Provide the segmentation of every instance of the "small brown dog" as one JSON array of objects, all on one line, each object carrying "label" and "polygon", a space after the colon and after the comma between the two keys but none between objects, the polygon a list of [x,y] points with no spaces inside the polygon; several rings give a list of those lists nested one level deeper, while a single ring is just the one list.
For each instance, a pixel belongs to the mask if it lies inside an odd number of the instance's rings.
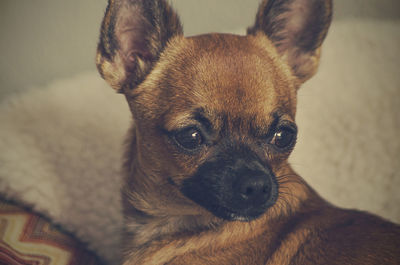
[{"label": "small brown dog", "polygon": [[288,165],[288,157],[295,144],[297,131],[295,120],[297,88],[317,71],[321,45],[331,22],[332,0],[265,0],[261,3],[254,26],[249,28],[247,36],[211,34],[185,38],[178,17],[165,0],[110,0],[102,25],[97,57],[98,68],[103,78],[115,89],[125,95],[135,121],[129,134],[125,166],[125,184],[123,190],[123,201],[126,220],[124,264],[258,264],[400,264],[400,227],[369,214],[351,210],[338,209],[321,199]]}]

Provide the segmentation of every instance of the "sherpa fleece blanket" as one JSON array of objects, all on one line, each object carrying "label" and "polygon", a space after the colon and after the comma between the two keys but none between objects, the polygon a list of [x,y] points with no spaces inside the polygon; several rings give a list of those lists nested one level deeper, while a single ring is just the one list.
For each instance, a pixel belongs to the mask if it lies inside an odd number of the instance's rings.
[{"label": "sherpa fleece blanket", "polygon": [[[119,255],[119,238],[122,221],[119,190],[121,184],[120,173],[123,140],[130,123],[130,113],[123,97],[114,93],[95,72],[88,72],[69,79],[56,81],[43,88],[32,88],[23,93],[2,100],[0,104],[0,193],[10,198],[32,206],[37,211],[47,216],[89,244],[89,247],[111,264],[117,264]],[[400,21],[376,21],[346,20],[333,24],[323,49],[320,71],[315,77],[303,86],[299,92],[297,121],[299,129],[298,144],[290,159],[295,169],[324,197],[336,205],[370,211],[400,223],[400,117],[399,113],[400,107]]]}]

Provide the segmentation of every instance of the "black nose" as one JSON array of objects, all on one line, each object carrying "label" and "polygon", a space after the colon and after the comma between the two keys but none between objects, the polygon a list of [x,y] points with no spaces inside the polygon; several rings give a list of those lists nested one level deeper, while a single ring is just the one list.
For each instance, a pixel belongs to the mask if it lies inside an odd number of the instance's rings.
[{"label": "black nose", "polygon": [[271,179],[264,175],[259,176],[255,176],[247,177],[243,178],[241,182],[238,186],[238,192],[242,200],[243,200],[247,203],[250,203],[254,205],[260,205],[266,203],[270,197],[271,191]]}]

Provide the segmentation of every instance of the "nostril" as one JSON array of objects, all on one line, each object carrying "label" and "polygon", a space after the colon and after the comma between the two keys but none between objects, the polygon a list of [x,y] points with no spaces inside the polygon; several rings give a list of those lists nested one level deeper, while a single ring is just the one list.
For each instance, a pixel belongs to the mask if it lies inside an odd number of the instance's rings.
[{"label": "nostril", "polygon": [[246,194],[246,196],[250,196],[254,193],[254,189],[251,187],[247,187],[246,190],[245,196]]}]

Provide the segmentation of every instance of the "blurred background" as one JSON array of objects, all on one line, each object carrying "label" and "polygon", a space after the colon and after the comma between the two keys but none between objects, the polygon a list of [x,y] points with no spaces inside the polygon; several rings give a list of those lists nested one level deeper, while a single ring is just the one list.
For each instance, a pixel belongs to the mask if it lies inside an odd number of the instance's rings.
[{"label": "blurred background", "polygon": [[[106,0],[0,0],[0,52],[1,56],[0,65],[0,98],[13,91],[20,90],[27,87],[44,85],[50,81],[63,77],[69,77],[86,70],[95,70],[94,57],[100,23],[106,6]],[[172,3],[178,11],[184,24],[185,34],[190,35],[209,32],[229,31],[252,24],[259,0],[201,0],[173,0]],[[400,18],[400,0],[335,0],[335,20],[342,20],[356,18],[361,18],[385,20]]]}]

